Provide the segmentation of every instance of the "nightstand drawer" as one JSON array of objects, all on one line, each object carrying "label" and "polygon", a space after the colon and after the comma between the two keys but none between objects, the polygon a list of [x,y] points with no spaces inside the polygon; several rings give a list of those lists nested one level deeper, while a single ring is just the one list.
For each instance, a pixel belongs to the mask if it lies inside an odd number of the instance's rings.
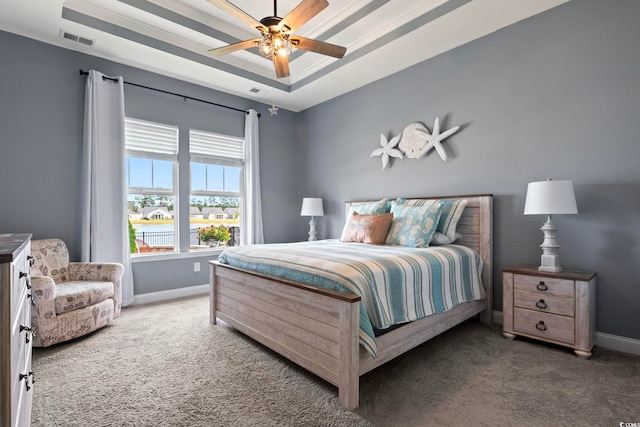
[{"label": "nightstand drawer", "polygon": [[539,293],[535,293],[516,290],[514,292],[514,306],[516,307],[528,309],[536,311],[562,315],[570,317],[574,317],[575,309],[575,302],[574,298],[568,297],[560,297],[553,295],[546,295]]},{"label": "nightstand drawer", "polygon": [[571,345],[575,343],[574,318],[562,316],[547,313],[543,313],[519,308],[514,308],[514,331],[520,333],[537,337],[547,340],[555,341]]},{"label": "nightstand drawer", "polygon": [[570,280],[527,275],[515,274],[514,277],[514,290],[518,290],[532,292],[540,294],[560,296],[573,298],[575,291],[574,281]]}]

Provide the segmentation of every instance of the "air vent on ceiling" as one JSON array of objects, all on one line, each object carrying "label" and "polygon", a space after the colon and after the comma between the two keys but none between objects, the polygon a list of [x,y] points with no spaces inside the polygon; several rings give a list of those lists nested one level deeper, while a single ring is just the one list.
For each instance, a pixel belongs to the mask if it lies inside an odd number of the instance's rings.
[{"label": "air vent on ceiling", "polygon": [[255,95],[259,95],[259,96],[263,97],[267,96],[271,94],[271,91],[265,89],[253,87],[254,88],[249,89],[249,93],[250,92]]},{"label": "air vent on ceiling", "polygon": [[95,40],[90,39],[75,35],[66,31],[61,29],[60,32],[60,37],[69,40],[83,44],[88,46],[92,46],[95,44]]}]

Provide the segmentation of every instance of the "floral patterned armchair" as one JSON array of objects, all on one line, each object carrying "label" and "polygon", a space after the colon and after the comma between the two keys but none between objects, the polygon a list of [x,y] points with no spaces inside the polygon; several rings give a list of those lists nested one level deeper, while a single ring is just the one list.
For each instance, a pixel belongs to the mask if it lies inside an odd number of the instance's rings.
[{"label": "floral patterned armchair", "polygon": [[32,326],[34,334],[34,346],[45,347],[81,336],[103,327],[119,316],[121,308],[121,282],[123,274],[123,265],[116,263],[94,263],[69,262],[69,254],[65,243],[58,239],[32,240],[31,247],[31,254],[35,261],[31,269],[31,282],[33,299],[35,306],[32,310]]}]

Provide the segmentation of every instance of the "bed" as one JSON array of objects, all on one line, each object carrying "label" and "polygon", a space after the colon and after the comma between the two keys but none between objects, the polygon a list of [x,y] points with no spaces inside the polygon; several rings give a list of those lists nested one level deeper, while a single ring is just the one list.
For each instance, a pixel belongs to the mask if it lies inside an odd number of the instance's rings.
[{"label": "bed", "polygon": [[[217,261],[210,261],[210,323],[215,324],[219,319],[334,385],[338,388],[338,402],[351,411],[359,406],[359,377],[364,374],[460,323],[475,316],[485,323],[492,323],[492,195],[471,195],[466,196],[426,197],[422,199],[468,200],[456,229],[461,236],[453,245],[472,249],[479,254],[483,265],[481,275],[484,298],[461,303],[445,312],[431,315],[403,324],[375,337],[375,351],[362,345],[361,320],[361,296],[351,293],[307,284],[300,281],[232,266]],[[346,202],[347,209],[364,202]]]}]

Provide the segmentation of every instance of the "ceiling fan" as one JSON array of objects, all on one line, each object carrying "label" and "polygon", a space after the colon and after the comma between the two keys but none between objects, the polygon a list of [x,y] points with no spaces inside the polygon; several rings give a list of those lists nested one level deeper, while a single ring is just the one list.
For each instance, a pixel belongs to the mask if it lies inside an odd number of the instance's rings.
[{"label": "ceiling fan", "polygon": [[207,0],[212,4],[238,18],[256,29],[261,33],[261,37],[209,50],[210,55],[217,56],[257,46],[264,57],[272,60],[275,68],[276,76],[282,78],[290,75],[288,58],[292,52],[292,48],[296,48],[314,52],[338,58],[343,58],[347,48],[291,34],[329,5],[328,0],[304,0],[295,7],[285,18],[277,17],[277,0],[274,0],[274,16],[265,17],[259,21],[228,1],[224,0]]}]

